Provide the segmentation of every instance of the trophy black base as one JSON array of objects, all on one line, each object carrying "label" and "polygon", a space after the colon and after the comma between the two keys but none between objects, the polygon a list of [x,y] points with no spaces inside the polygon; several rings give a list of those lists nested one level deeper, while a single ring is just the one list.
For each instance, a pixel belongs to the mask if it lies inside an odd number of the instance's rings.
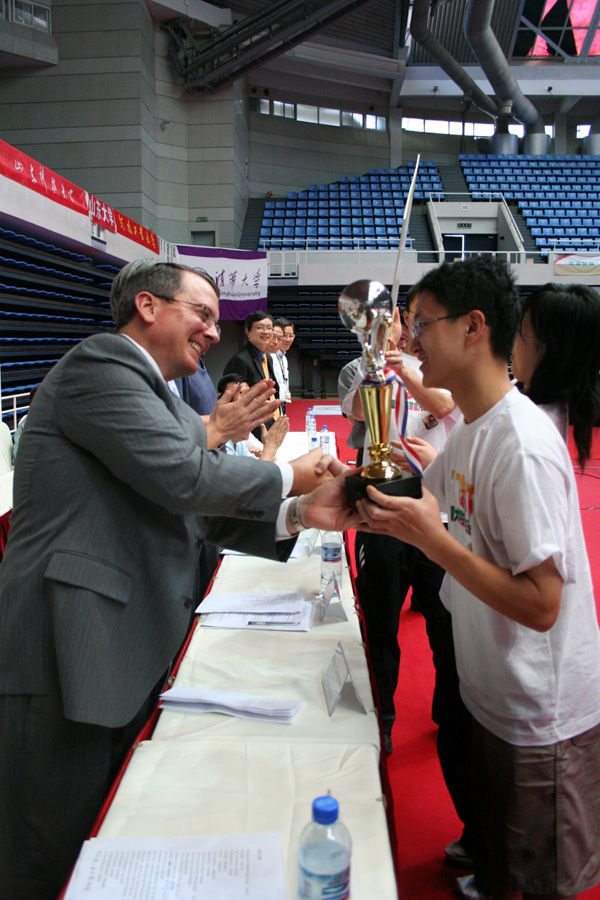
[{"label": "trophy black base", "polygon": [[396,496],[406,496],[418,499],[422,497],[422,476],[406,472],[396,479],[367,479],[358,474],[347,475],[345,483],[348,507],[355,509],[357,501],[368,497],[367,488],[370,484],[385,494]]}]

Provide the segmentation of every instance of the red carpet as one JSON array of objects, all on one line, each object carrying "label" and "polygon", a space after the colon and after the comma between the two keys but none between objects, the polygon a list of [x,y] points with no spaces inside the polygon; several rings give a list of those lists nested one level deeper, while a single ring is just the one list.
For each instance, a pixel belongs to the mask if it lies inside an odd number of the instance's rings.
[{"label": "red carpet", "polygon": [[[455,889],[457,871],[443,866],[443,848],[461,834],[461,824],[455,813],[442,777],[435,748],[436,732],[430,716],[433,681],[433,666],[422,615],[410,611],[406,602],[401,616],[399,633],[402,649],[401,675],[396,695],[397,717],[393,732],[394,752],[387,761],[393,796],[400,868],[400,887],[403,898],[418,898],[422,900],[446,900]],[[600,545],[600,435],[596,435],[592,461],[583,476],[578,476],[583,525],[589,554],[598,607],[600,612],[600,555],[597,550]],[[350,429],[349,423],[341,416],[321,416],[317,413],[318,428],[323,424],[336,433],[339,457],[345,461],[356,457],[346,446],[345,441]],[[306,406],[331,404],[336,401],[316,401],[296,401],[288,407],[292,430],[303,430]],[[579,896],[584,900],[600,900],[600,886]],[[571,456],[575,455],[570,442]]]}]

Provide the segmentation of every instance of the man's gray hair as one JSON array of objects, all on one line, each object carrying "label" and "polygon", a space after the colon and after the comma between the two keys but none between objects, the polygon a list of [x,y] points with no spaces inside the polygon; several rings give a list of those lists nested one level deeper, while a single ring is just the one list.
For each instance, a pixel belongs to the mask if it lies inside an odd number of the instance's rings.
[{"label": "man's gray hair", "polygon": [[183,272],[191,272],[205,279],[219,298],[219,290],[213,278],[203,270],[193,268],[180,264],[151,259],[139,259],[127,264],[113,280],[110,299],[111,311],[118,331],[132,320],[136,312],[135,299],[140,292],[145,291],[167,300],[171,299],[180,287]]}]

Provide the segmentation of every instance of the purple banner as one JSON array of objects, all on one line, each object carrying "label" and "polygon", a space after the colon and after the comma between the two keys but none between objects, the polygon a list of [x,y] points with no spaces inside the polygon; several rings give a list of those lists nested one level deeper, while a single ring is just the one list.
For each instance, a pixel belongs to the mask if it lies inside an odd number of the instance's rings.
[{"label": "purple banner", "polygon": [[267,308],[267,253],[259,251],[250,251],[179,245],[177,249],[178,253],[178,261],[191,267],[202,268],[214,278],[220,290],[220,314],[222,319],[242,321],[253,311]]},{"label": "purple banner", "polygon": [[233,301],[220,298],[219,305],[220,319],[226,320],[244,321],[247,316],[259,309],[266,312],[267,308],[267,300],[249,301]]}]

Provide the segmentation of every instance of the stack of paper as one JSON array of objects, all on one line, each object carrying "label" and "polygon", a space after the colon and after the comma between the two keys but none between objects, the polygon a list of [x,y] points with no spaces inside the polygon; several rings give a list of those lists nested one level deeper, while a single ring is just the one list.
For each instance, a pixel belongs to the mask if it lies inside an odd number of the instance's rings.
[{"label": "stack of paper", "polygon": [[231,692],[181,686],[173,688],[161,694],[160,698],[163,702],[163,708],[199,713],[217,712],[227,715],[245,718],[250,718],[290,725],[304,703],[300,702]]},{"label": "stack of paper", "polygon": [[262,629],[292,631],[309,631],[315,606],[305,600],[304,592],[266,595],[238,593],[210,593],[195,611],[203,615],[202,625],[206,627]]},{"label": "stack of paper", "polygon": [[229,900],[233,897],[243,897],[247,900],[283,900],[286,896],[282,841],[280,832],[266,832],[256,834],[104,839],[96,838],[84,843],[65,896],[65,900],[181,900]]}]

